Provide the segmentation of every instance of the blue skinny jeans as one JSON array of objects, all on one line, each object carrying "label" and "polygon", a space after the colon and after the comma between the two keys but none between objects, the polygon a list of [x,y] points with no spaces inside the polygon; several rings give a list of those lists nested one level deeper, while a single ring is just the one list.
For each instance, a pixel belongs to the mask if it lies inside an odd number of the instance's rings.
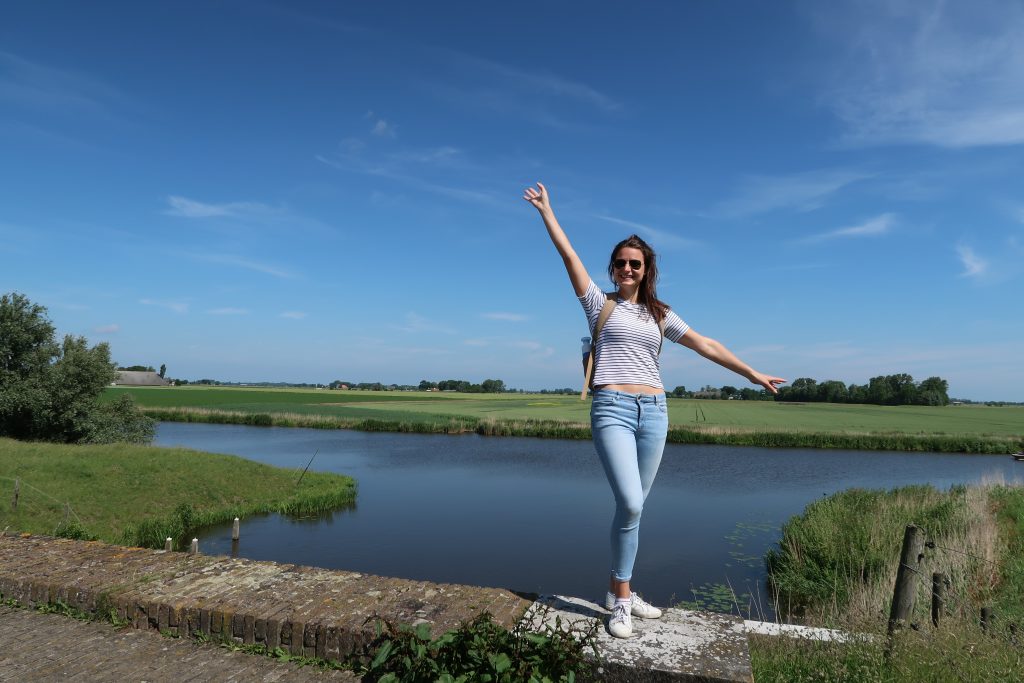
[{"label": "blue skinny jeans", "polygon": [[612,575],[617,581],[630,581],[638,546],[639,525],[644,503],[656,476],[661,460],[667,435],[668,419],[665,394],[651,395],[626,393],[618,391],[600,389],[594,392],[591,413],[591,424],[594,444],[613,492],[616,506],[611,529]]}]

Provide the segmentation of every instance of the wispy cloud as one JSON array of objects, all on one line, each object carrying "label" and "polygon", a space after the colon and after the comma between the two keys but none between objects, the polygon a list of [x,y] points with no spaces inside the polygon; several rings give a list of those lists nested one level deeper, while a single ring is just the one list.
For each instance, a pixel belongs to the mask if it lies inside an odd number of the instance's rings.
[{"label": "wispy cloud", "polygon": [[293,319],[298,320],[303,319],[307,317],[307,313],[299,311],[285,311],[280,314],[280,317],[288,319]]},{"label": "wispy cloud", "polygon": [[34,62],[8,52],[0,51],[0,100],[28,109],[65,114],[70,111],[109,117],[115,109],[128,103],[128,98],[117,89],[84,73],[68,69],[62,69]]},{"label": "wispy cloud", "polygon": [[618,112],[623,108],[619,102],[589,84],[565,78],[549,71],[521,69],[448,48],[428,48],[425,58],[438,58],[437,72],[444,74],[444,78],[422,82],[422,86],[435,96],[445,99],[460,107],[475,109],[485,109],[501,116],[524,120],[540,125],[562,129],[579,128],[584,125],[586,113],[591,112],[604,116]]},{"label": "wispy cloud", "polygon": [[512,340],[506,344],[510,347],[523,350],[528,352],[527,359],[531,361],[535,361],[551,357],[556,354],[553,347],[531,340]]},{"label": "wispy cloud", "polygon": [[205,312],[212,315],[245,315],[249,313],[248,309],[229,307],[224,307],[220,308],[210,309]]},{"label": "wispy cloud", "polygon": [[394,125],[376,115],[372,110],[366,113],[366,118],[370,119],[373,123],[370,133],[375,136],[395,139],[397,136],[397,132]]},{"label": "wispy cloud", "polygon": [[178,314],[184,314],[188,312],[189,308],[189,303],[163,300],[156,300],[146,298],[139,300],[139,303],[145,305],[166,308]]},{"label": "wispy cloud", "polygon": [[393,170],[389,165],[375,165],[351,158],[331,158],[316,154],[315,158],[322,163],[342,170],[385,178],[402,183],[413,188],[465,202],[484,205],[491,207],[507,207],[509,203],[506,199],[492,192],[440,184],[435,182],[425,180],[405,172]]},{"label": "wispy cloud", "polygon": [[111,325],[106,325],[95,327],[93,331],[97,334],[102,334],[106,335],[119,333],[120,329],[120,325],[116,324],[109,324]]},{"label": "wispy cloud", "polygon": [[595,218],[629,228],[648,240],[660,247],[692,248],[702,246],[702,242],[693,239],[682,237],[666,231],[654,228],[648,225],[622,219],[606,215],[597,214]]},{"label": "wispy cloud", "polygon": [[513,322],[520,322],[528,320],[528,316],[521,314],[505,312],[490,312],[481,314],[481,317],[486,319]]},{"label": "wispy cloud", "polygon": [[170,208],[164,212],[168,215],[190,218],[231,217],[250,217],[254,215],[280,215],[282,211],[261,203],[251,202],[205,203],[179,196],[171,195],[166,198]]},{"label": "wispy cloud", "polygon": [[419,333],[430,332],[448,334],[454,334],[455,331],[444,325],[435,322],[415,312],[409,312],[405,314],[404,323],[396,327],[399,331],[410,333]]},{"label": "wispy cloud", "polygon": [[982,277],[988,272],[989,266],[988,261],[977,255],[971,247],[964,245],[957,245],[956,250],[964,269],[960,274],[960,277],[972,278],[976,279]]},{"label": "wispy cloud", "polygon": [[855,145],[920,143],[952,148],[1024,144],[1024,40],[1024,5],[1014,0],[981,0],[970,3],[931,1],[895,3],[877,0],[812,9],[818,13],[816,23],[831,44],[845,48],[845,63],[833,66],[825,76],[830,84],[824,100],[845,126],[844,143]]},{"label": "wispy cloud", "polygon": [[759,175],[749,176],[741,181],[740,189],[735,196],[717,204],[710,212],[709,216],[723,218],[737,218],[784,209],[800,212],[808,212],[823,207],[831,197],[852,184],[871,177],[868,173],[847,169],[821,169],[786,175],[768,176]]},{"label": "wispy cloud", "polygon": [[805,237],[796,242],[805,244],[818,243],[843,238],[851,238],[884,235],[895,223],[895,215],[890,213],[885,213],[870,219],[860,224],[841,228]]},{"label": "wispy cloud", "polygon": [[238,255],[215,253],[205,253],[187,252],[187,256],[196,260],[225,265],[246,269],[280,278],[287,279],[297,277],[292,273],[276,266],[255,261]]}]

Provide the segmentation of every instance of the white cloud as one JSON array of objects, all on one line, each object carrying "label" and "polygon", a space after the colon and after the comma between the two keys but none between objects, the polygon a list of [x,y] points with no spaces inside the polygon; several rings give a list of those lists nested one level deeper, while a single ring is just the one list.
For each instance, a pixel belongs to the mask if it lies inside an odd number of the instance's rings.
[{"label": "white cloud", "polygon": [[120,325],[116,324],[111,324],[109,325],[99,326],[94,329],[94,333],[99,334],[117,334],[120,330]]},{"label": "white cloud", "polygon": [[964,269],[960,274],[960,277],[979,278],[985,275],[989,268],[989,263],[984,259],[977,255],[971,247],[963,245],[959,245],[956,249]]},{"label": "white cloud", "polygon": [[218,308],[207,310],[207,314],[218,315],[244,315],[249,313],[248,309],[229,307],[221,307],[223,308]]},{"label": "white cloud", "polygon": [[396,135],[394,127],[388,124],[386,120],[381,119],[376,121],[371,131],[372,134],[377,136],[384,137],[395,138]]},{"label": "white cloud", "polygon": [[405,324],[397,326],[397,329],[404,332],[413,333],[433,332],[447,334],[454,334],[454,330],[443,325],[436,323],[417,313],[413,312],[408,312],[405,316]]},{"label": "white cloud", "polygon": [[255,271],[285,279],[296,277],[290,272],[273,265],[257,262],[244,257],[230,254],[202,253],[192,253],[185,254],[189,257],[197,260],[232,266]]},{"label": "white cloud", "polygon": [[139,303],[144,305],[161,307],[166,308],[176,313],[183,314],[188,312],[189,308],[189,304],[182,302],[159,300],[155,300],[146,298],[139,301]]},{"label": "white cloud", "polygon": [[690,248],[702,246],[700,241],[679,236],[669,232],[651,227],[651,226],[606,215],[593,215],[596,218],[629,228],[652,243],[652,247],[658,248],[663,247]]},{"label": "white cloud", "polygon": [[1024,5],[1014,0],[977,0],[968,4],[938,0],[894,3],[887,0],[871,2],[849,3],[839,7],[831,3],[812,10],[818,13],[817,24],[830,44],[845,50],[845,63],[832,68],[825,76],[830,85],[824,100],[845,126],[844,142],[854,145],[919,143],[953,148],[1024,144],[1024,39]]},{"label": "white cloud", "polygon": [[290,319],[297,319],[295,320],[303,319],[307,317],[307,313],[299,311],[285,311],[280,314],[280,317]]},{"label": "white cloud", "polygon": [[123,107],[128,104],[127,98],[118,90],[81,72],[57,68],[30,61],[8,52],[0,51],[0,101],[10,102],[25,108],[65,113],[69,111],[84,112],[109,117],[114,107]]},{"label": "white cloud", "polygon": [[861,224],[837,229],[809,236],[798,241],[802,243],[816,243],[841,238],[875,236],[887,233],[895,222],[895,216],[889,212],[870,219]]},{"label": "white cloud", "polygon": [[252,202],[232,202],[217,204],[205,203],[179,196],[170,195],[167,199],[170,209],[164,212],[168,215],[190,218],[229,217],[249,217],[255,215],[279,215],[281,211],[264,204]]},{"label": "white cloud", "polygon": [[502,312],[493,312],[489,313],[484,313],[480,316],[486,319],[513,322],[520,322],[528,320],[528,316],[521,314]]},{"label": "white cloud", "polygon": [[829,198],[848,186],[872,175],[863,172],[845,169],[820,169],[812,171],[776,176],[749,176],[742,181],[740,190],[735,196],[716,205],[710,212],[711,217],[736,218],[783,209],[807,212],[823,207]]}]

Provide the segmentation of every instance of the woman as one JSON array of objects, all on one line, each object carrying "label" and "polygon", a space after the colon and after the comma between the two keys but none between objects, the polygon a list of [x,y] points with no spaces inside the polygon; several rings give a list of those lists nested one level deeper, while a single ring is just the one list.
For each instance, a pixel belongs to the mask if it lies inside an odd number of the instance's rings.
[{"label": "woman", "polygon": [[[665,443],[668,424],[666,400],[658,366],[662,335],[743,376],[774,394],[785,380],[755,371],[717,341],[698,334],[656,297],[657,268],[655,251],[634,234],[614,247],[607,272],[617,289],[617,303],[594,342],[594,388],[591,412],[593,440],[617,503],[611,531],[612,569],[605,607],[612,613],[607,627],[613,636],[624,638],[632,636],[632,617],[659,618],[662,612],[631,591],[632,572],[637,549],[639,523],[644,502],[657,473]],[[590,277],[554,215],[545,185],[538,183],[536,188],[527,188],[523,198],[539,210],[551,240],[561,256],[592,331],[607,297]]]}]

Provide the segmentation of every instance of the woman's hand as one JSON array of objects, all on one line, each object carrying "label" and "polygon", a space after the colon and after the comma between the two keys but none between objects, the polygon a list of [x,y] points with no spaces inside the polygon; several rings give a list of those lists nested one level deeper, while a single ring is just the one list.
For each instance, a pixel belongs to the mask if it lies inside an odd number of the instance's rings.
[{"label": "woman's hand", "polygon": [[550,212],[551,208],[548,192],[546,188],[542,183],[538,182],[537,189],[530,187],[526,188],[523,199],[527,201],[540,211],[541,213]]},{"label": "woman's hand", "polygon": [[768,375],[754,371],[750,377],[750,381],[763,387],[772,394],[778,394],[778,386],[786,382],[787,380],[781,378]]}]

